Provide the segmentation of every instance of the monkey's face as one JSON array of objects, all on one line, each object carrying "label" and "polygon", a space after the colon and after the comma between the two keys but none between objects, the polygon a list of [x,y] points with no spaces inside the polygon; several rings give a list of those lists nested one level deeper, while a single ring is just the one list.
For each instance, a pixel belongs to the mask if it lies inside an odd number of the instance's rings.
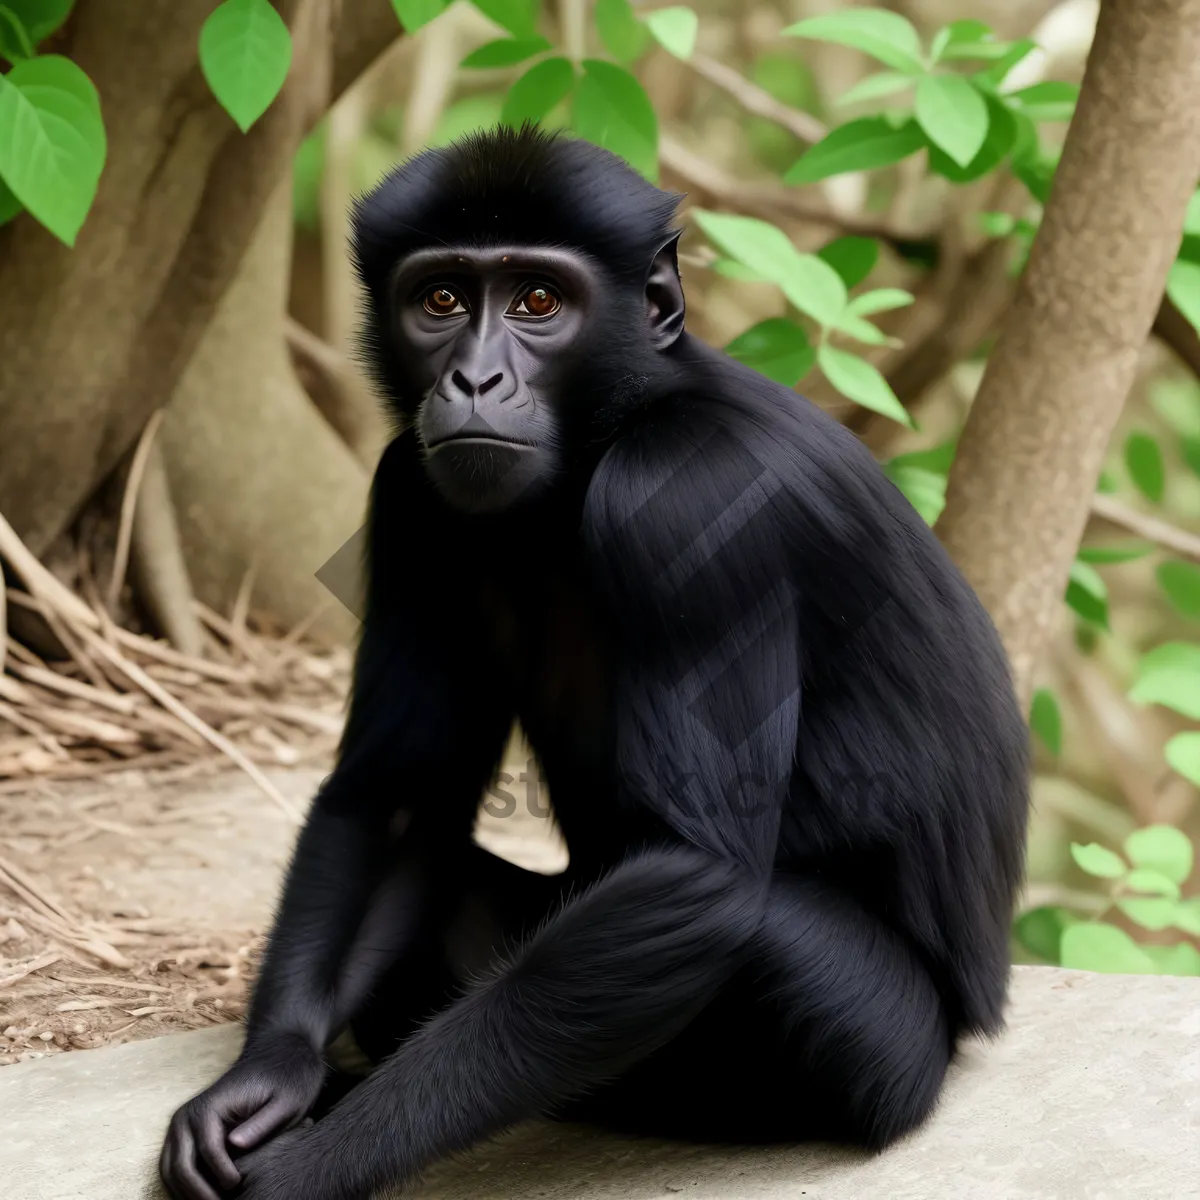
[{"label": "monkey's face", "polygon": [[612,289],[601,273],[582,253],[542,248],[436,249],[422,250],[403,260],[394,277],[394,339],[403,370],[422,399],[415,422],[431,480],[450,504],[465,512],[498,512],[542,493],[562,472],[565,448],[569,382],[589,355],[599,317]]}]

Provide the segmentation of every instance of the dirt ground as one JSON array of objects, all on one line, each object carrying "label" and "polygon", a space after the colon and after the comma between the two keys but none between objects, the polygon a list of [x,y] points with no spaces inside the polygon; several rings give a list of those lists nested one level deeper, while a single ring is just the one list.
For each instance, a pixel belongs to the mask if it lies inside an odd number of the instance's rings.
[{"label": "dirt ground", "polygon": [[[24,791],[0,795],[0,1064],[237,1020],[243,1013],[249,984],[296,828],[245,775],[218,762],[206,762],[167,772],[127,771],[83,782],[39,783]],[[555,872],[565,864],[565,851],[549,819],[531,814],[522,782],[505,787],[512,799],[481,813],[477,838],[491,850],[532,869]],[[303,810],[332,761],[333,741],[313,765],[267,770],[272,783]],[[523,751],[515,747],[504,768],[516,779],[525,768]]]}]

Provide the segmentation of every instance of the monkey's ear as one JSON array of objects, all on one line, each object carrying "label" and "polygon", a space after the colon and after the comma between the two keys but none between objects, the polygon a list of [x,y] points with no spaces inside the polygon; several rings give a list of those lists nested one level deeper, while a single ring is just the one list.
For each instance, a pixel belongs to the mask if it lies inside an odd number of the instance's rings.
[{"label": "monkey's ear", "polygon": [[651,339],[656,349],[664,350],[674,343],[684,330],[685,300],[678,268],[677,247],[680,233],[675,233],[657,252],[652,262],[646,284],[646,296]]}]

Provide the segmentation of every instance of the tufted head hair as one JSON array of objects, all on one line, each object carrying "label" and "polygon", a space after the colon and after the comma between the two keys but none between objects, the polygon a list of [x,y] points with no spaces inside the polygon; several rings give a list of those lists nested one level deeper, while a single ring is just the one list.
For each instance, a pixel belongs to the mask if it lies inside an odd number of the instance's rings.
[{"label": "tufted head hair", "polygon": [[373,296],[380,300],[391,266],[413,250],[440,244],[476,247],[519,244],[575,249],[591,255],[620,281],[641,284],[656,252],[674,235],[673,218],[680,196],[657,189],[616,155],[584,141],[543,131],[527,123],[519,131],[504,127],[474,133],[446,147],[424,151],[397,167],[357,204],[354,216],[354,258],[359,275]]}]

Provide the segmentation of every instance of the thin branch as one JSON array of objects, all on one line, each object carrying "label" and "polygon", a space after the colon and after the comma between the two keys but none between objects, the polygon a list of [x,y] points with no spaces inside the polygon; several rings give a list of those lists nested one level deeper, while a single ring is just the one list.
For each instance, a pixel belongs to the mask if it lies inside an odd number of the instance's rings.
[{"label": "thin branch", "polygon": [[242,769],[291,821],[298,823],[302,820],[300,813],[278,790],[256,765],[225,737],[202,720],[138,666],[130,661],[93,633],[85,632],[85,636],[91,648],[164,708],[197,733]]},{"label": "thin branch", "polygon": [[1200,561],[1200,536],[1181,529],[1156,517],[1140,513],[1110,496],[1096,493],[1092,498],[1091,509],[1093,515],[1121,526],[1138,535],[1186,557]]},{"label": "thin branch", "polygon": [[1189,320],[1168,297],[1164,296],[1151,330],[1196,376],[1200,378],[1200,336]]},{"label": "thin branch", "polygon": [[703,54],[694,54],[686,62],[697,74],[726,93],[747,111],[781,125],[806,145],[818,142],[826,136],[827,128],[816,117],[778,101],[765,90],[747,79],[735,69]]},{"label": "thin branch", "polygon": [[780,184],[749,184],[725,172],[668,135],[660,136],[659,157],[662,166],[691,191],[700,192],[721,205],[737,211],[768,218],[802,221],[861,236],[876,237],[889,243],[923,240],[933,236],[936,231],[930,228],[907,230],[887,225],[875,219],[837,213],[804,197],[800,190]]},{"label": "thin branch", "polygon": [[192,609],[193,589],[184,554],[161,445],[155,441],[150,443],[143,467],[144,476],[138,489],[139,497],[133,516],[131,544],[135,584],[139,596],[160,631],[180,652],[197,657],[203,652],[205,639],[203,629]]},{"label": "thin branch", "polygon": [[373,470],[386,439],[385,423],[382,417],[382,408],[349,357],[304,326],[290,315],[285,315],[285,334],[289,349],[297,366],[305,369],[299,373],[309,396],[327,422],[366,467]]},{"label": "thin branch", "polygon": [[0,513],[0,556],[7,561],[17,575],[29,589],[30,594],[84,627],[95,630],[100,627],[99,618],[72,592],[44,567],[26,547],[7,520]]},{"label": "thin branch", "polygon": [[143,477],[150,453],[163,418],[163,409],[159,408],[151,415],[139,437],[130,467],[122,499],[118,532],[112,572],[106,597],[107,608],[111,611],[115,611],[127,569],[134,519]]},{"label": "thin branch", "polygon": [[230,616],[230,625],[238,640],[244,640],[257,571],[257,561],[251,563],[244,575],[238,589]]},{"label": "thin branch", "polygon": [[558,7],[559,25],[563,48],[566,54],[573,62],[578,63],[585,57],[587,50],[587,40],[588,6],[587,0],[559,0]]}]

